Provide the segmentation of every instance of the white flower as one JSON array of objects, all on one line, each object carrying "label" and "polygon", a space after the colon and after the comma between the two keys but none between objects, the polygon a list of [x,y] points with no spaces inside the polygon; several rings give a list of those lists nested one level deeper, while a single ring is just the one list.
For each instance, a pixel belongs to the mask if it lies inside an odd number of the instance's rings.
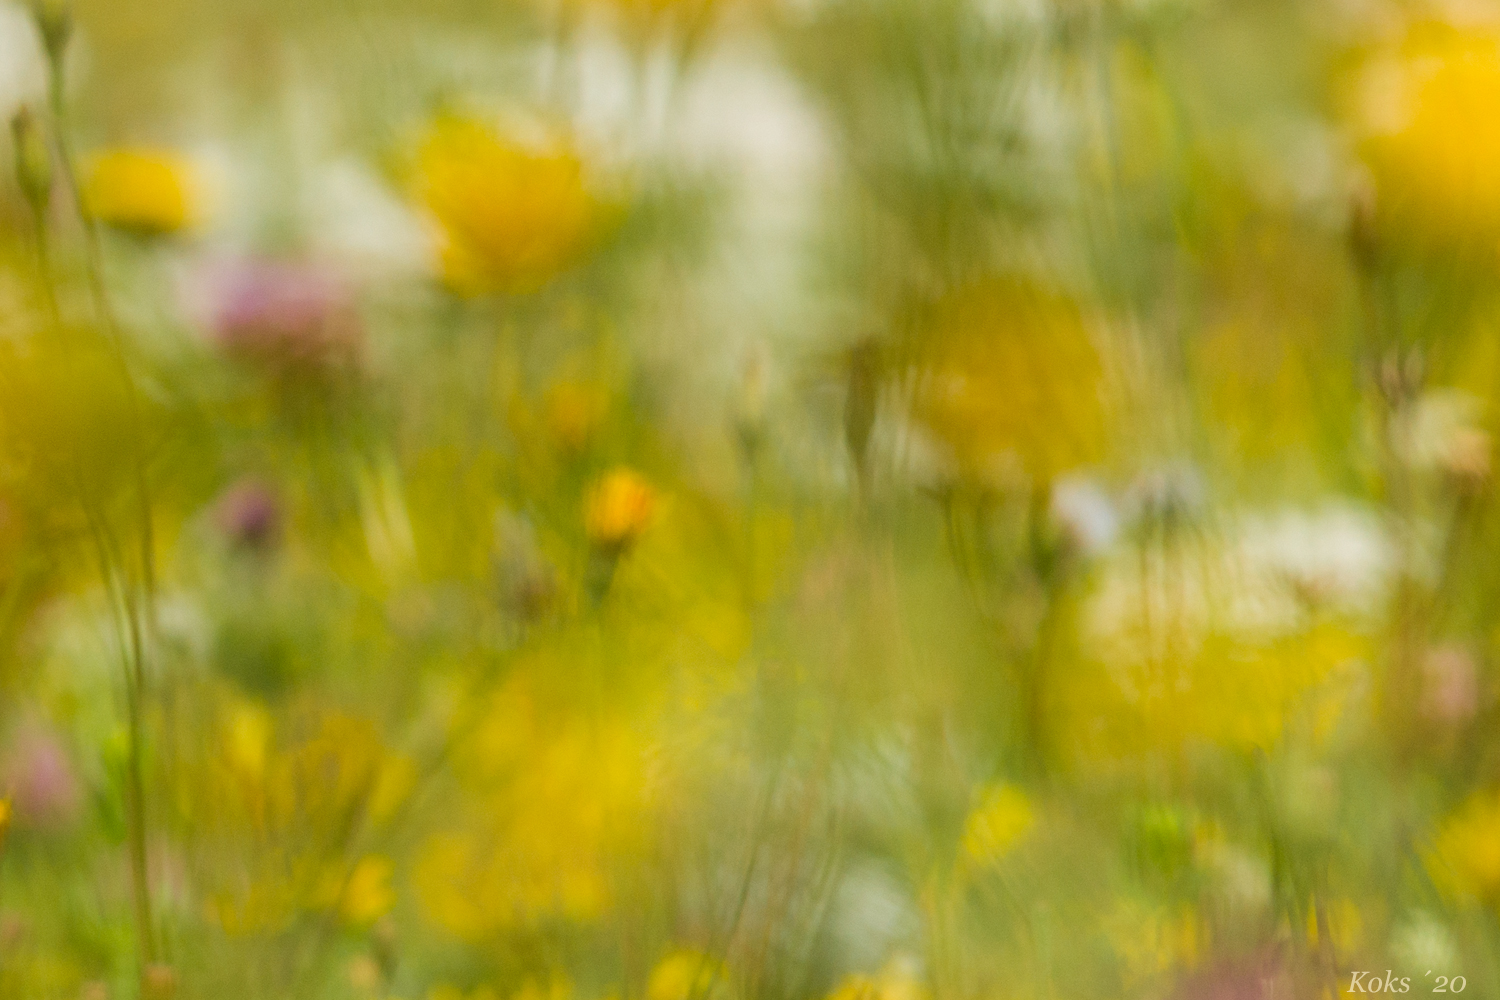
[{"label": "white flower", "polygon": [[1488,473],[1490,441],[1487,433],[1480,428],[1482,404],[1478,398],[1459,390],[1441,389],[1426,392],[1402,416],[1395,429],[1395,446],[1400,457],[1413,468],[1422,471],[1437,471],[1468,477],[1482,477]]},{"label": "white flower", "polygon": [[1429,969],[1442,970],[1449,973],[1458,968],[1459,955],[1452,934],[1444,924],[1431,914],[1424,911],[1418,911],[1412,914],[1395,929],[1392,936],[1392,955],[1404,968],[1420,970]]},{"label": "white flower", "polygon": [[418,276],[425,272],[428,262],[428,236],[417,217],[387,190],[370,168],[354,158],[342,158],[327,163],[315,172],[307,204],[310,233],[318,250],[327,257],[348,264],[353,273],[373,283]]},{"label": "white flower", "polygon": [[1273,514],[1252,512],[1224,519],[1218,532],[1206,527],[1159,544],[1146,541],[1143,547],[1117,546],[1109,558],[1090,610],[1091,631],[1109,661],[1123,664],[1144,662],[1170,655],[1191,656],[1210,633],[1228,633],[1258,641],[1290,633],[1302,625],[1309,605],[1358,618],[1375,613],[1394,564],[1392,547],[1375,514],[1352,506],[1331,506],[1315,512],[1288,510]]},{"label": "white flower", "polygon": [[1251,588],[1280,601],[1312,598],[1344,613],[1361,614],[1373,612],[1394,564],[1391,545],[1375,514],[1350,505],[1333,505],[1316,512],[1287,510],[1273,516],[1251,515],[1241,519],[1238,535],[1238,555]]},{"label": "white flower", "polygon": [[0,113],[7,122],[21,106],[44,101],[46,93],[46,75],[45,60],[31,16],[20,4],[0,2]]},{"label": "white flower", "polygon": [[1115,541],[1119,528],[1119,516],[1112,501],[1096,481],[1081,477],[1065,477],[1054,484],[1051,506],[1053,516],[1073,543],[1086,555],[1093,555],[1103,551]]}]

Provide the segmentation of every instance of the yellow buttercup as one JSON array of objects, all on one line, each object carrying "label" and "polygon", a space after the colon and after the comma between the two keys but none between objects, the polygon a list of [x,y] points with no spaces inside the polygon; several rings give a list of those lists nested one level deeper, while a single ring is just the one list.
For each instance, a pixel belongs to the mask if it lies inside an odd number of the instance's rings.
[{"label": "yellow buttercup", "polygon": [[167,150],[140,148],[115,148],[99,152],[85,162],[82,183],[83,208],[91,218],[118,229],[142,235],[171,234],[191,227],[201,221],[203,205],[197,171],[191,162],[179,154]]},{"label": "yellow buttercup", "polygon": [[619,548],[635,540],[650,524],[656,505],[656,490],[642,476],[627,468],[619,468],[608,473],[595,484],[587,497],[585,511],[585,530],[590,540],[603,548]]},{"label": "yellow buttercup", "polygon": [[557,139],[541,145],[526,145],[471,119],[448,117],[434,123],[417,151],[416,197],[434,225],[441,272],[448,287],[461,295],[534,292],[575,262],[594,236],[599,212],[586,182],[583,162],[569,143]]}]

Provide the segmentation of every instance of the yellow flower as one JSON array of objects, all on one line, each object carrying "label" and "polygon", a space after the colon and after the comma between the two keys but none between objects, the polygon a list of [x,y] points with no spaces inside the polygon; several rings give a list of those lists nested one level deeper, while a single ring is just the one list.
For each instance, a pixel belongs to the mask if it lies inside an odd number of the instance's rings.
[{"label": "yellow flower", "polygon": [[1273,748],[1293,729],[1296,735],[1318,742],[1331,735],[1344,710],[1353,668],[1365,646],[1360,638],[1332,625],[1318,625],[1305,633],[1257,645],[1218,632],[1196,638],[1199,647],[1180,656],[1094,664],[1069,680],[1069,725],[1079,738],[1076,748],[1087,756],[1098,752],[1103,758],[1169,751],[1176,752],[1198,740],[1239,751]]},{"label": "yellow flower", "polygon": [[390,883],[394,864],[383,856],[346,857],[342,840],[351,822],[379,827],[390,820],[411,789],[415,770],[409,760],[385,748],[373,723],[337,713],[320,714],[307,720],[313,725],[290,725],[279,742],[273,718],[261,707],[231,705],[213,734],[221,748],[182,789],[181,807],[207,828],[223,834],[249,833],[222,883],[207,885],[210,915],[231,935],[258,934],[282,928],[303,912],[335,912],[352,924],[369,924],[389,910],[395,899]]},{"label": "yellow flower", "polygon": [[143,460],[143,441],[150,440],[161,414],[154,408],[139,409],[101,331],[73,327],[65,337],[4,338],[0,343],[0,372],[4,372],[4,391],[0,393],[0,464],[6,478],[15,477],[12,495],[52,518],[68,516],[78,509],[78,488],[82,481],[93,494],[102,496],[131,486],[136,462]]},{"label": "yellow flower", "polygon": [[502,904],[496,904],[484,894],[475,891],[476,887],[499,887],[504,885],[496,865],[482,850],[476,838],[468,834],[437,834],[425,843],[414,868],[413,879],[419,899],[429,920],[460,937],[474,940],[508,921]]},{"label": "yellow flower", "polygon": [[879,1000],[878,986],[871,977],[860,974],[851,974],[845,978],[833,992],[829,994],[828,1000]]},{"label": "yellow flower", "polygon": [[673,952],[662,959],[652,971],[647,988],[647,1000],[709,1000],[723,995],[728,989],[728,973],[723,964],[700,952],[685,949]]},{"label": "yellow flower", "polygon": [[118,148],[99,152],[85,164],[82,193],[85,210],[92,218],[119,229],[145,235],[174,233],[198,223],[201,206],[193,165],[177,154],[166,150]]},{"label": "yellow flower", "polygon": [[3,847],[11,822],[13,810],[10,797],[0,797],[0,847]]},{"label": "yellow flower", "polygon": [[633,470],[622,467],[609,472],[596,482],[589,492],[585,506],[585,530],[589,540],[602,548],[621,548],[631,543],[643,533],[649,525],[656,505],[657,495],[651,484]]},{"label": "yellow flower", "polygon": [[225,727],[226,731],[223,737],[226,763],[237,775],[250,782],[259,782],[265,775],[268,754],[272,737],[272,721],[265,709],[257,705],[241,704],[231,709]]},{"label": "yellow flower", "polygon": [[1500,104],[1500,36],[1428,26],[1408,40],[1400,53],[1378,55],[1364,66],[1359,95],[1364,157],[1375,177],[1380,215],[1409,231],[1437,237],[1494,236],[1500,233],[1500,128],[1491,111]]},{"label": "yellow flower", "polygon": [[1102,364],[1079,312],[1070,302],[1028,285],[1008,280],[993,280],[972,287],[939,303],[923,332],[928,363],[914,401],[915,418],[947,448],[962,473],[981,476],[1007,458],[1016,459],[1027,474],[1044,481],[1101,457],[1104,426],[1101,398]]},{"label": "yellow flower", "polygon": [[846,977],[829,996],[827,1000],[928,1000],[930,995],[924,984],[907,968],[907,963],[897,960],[889,963],[875,976],[852,974]]},{"label": "yellow flower", "polygon": [[1426,859],[1428,869],[1437,885],[1452,897],[1475,899],[1491,907],[1500,903],[1500,792],[1490,791],[1475,794],[1441,824]]},{"label": "yellow flower", "polygon": [[1028,798],[1021,790],[1009,785],[992,785],[983,790],[976,804],[965,821],[961,843],[966,860],[980,866],[992,864],[1004,857],[1030,830],[1034,824],[1034,811]]},{"label": "yellow flower", "polygon": [[[1362,598],[1341,579],[1344,563],[1326,563],[1298,531],[1245,529],[1236,541],[1205,535],[1119,553],[1105,563],[1084,618],[1090,649],[1088,655],[1056,672],[1050,719],[1062,729],[1057,741],[1081,762],[1139,760],[1205,743],[1236,752],[1266,751],[1289,739],[1317,745],[1331,736],[1351,704],[1370,641],[1331,616],[1310,621],[1297,589],[1300,580],[1331,588],[1324,600],[1336,607],[1353,607]],[[1283,544],[1296,545],[1306,568],[1266,553]],[[1367,563],[1348,563],[1359,574],[1379,575],[1381,555],[1377,547]],[[1318,519],[1313,530],[1358,532],[1342,521]]]},{"label": "yellow flower", "polygon": [[479,122],[449,116],[435,123],[418,150],[416,169],[416,195],[436,226],[443,275],[450,288],[461,295],[533,292],[573,263],[589,242],[598,221],[597,205],[586,186],[582,163],[573,148],[559,140],[537,149],[501,136]]},{"label": "yellow flower", "polygon": [[249,821],[255,828],[280,837],[299,829],[336,829],[354,811],[368,816],[374,823],[385,823],[402,803],[414,779],[411,762],[383,747],[373,723],[333,712],[321,718],[312,734],[283,751],[275,750],[270,720],[261,709],[241,708],[230,713],[223,735],[222,781],[217,773],[212,778],[213,786],[205,789],[204,807],[213,811],[204,818],[228,825],[237,818]]},{"label": "yellow flower", "polygon": [[355,924],[370,924],[389,911],[394,904],[395,896],[390,884],[393,867],[391,860],[379,855],[370,855],[361,859],[355,866],[344,887],[340,908],[346,920]]},{"label": "yellow flower", "polygon": [[1336,899],[1324,901],[1320,906],[1315,897],[1308,907],[1306,930],[1307,942],[1316,948],[1323,940],[1323,930],[1319,922],[1326,926],[1328,942],[1334,948],[1335,954],[1346,955],[1355,951],[1361,944],[1364,926],[1364,919],[1358,905],[1349,899]]},{"label": "yellow flower", "polygon": [[474,826],[435,833],[420,849],[411,878],[424,913],[431,922],[469,941],[481,940],[493,932],[539,919],[587,922],[599,918],[615,900],[611,866],[635,856],[650,829],[652,783],[648,773],[648,748],[634,727],[618,721],[583,724],[567,721],[566,715],[537,705],[528,684],[517,679],[497,693],[482,722],[453,756],[457,771],[485,804]]},{"label": "yellow flower", "polygon": [[603,420],[608,403],[605,393],[598,388],[573,381],[564,381],[556,384],[547,392],[544,403],[544,419],[549,434],[562,450],[569,452],[579,452],[585,448]]}]

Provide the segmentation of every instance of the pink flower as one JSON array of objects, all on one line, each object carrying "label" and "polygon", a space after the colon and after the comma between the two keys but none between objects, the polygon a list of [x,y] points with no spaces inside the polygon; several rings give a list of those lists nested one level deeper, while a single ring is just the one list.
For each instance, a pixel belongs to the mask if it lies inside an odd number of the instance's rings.
[{"label": "pink flower", "polygon": [[1222,960],[1185,978],[1172,995],[1173,1000],[1293,1000],[1298,997],[1316,995],[1310,991],[1299,989],[1297,979],[1274,948],[1256,954]]},{"label": "pink flower", "polygon": [[204,318],[213,339],[228,356],[286,373],[299,371],[311,373],[350,366],[359,360],[362,331],[351,292],[333,273],[311,264],[269,259],[247,259],[214,265],[200,287],[206,296]]},{"label": "pink flower", "polygon": [[81,804],[81,792],[77,777],[63,744],[51,729],[40,723],[30,722],[23,724],[10,742],[0,772],[0,788],[9,792],[18,822],[31,826],[53,828],[68,825],[76,816]]},{"label": "pink flower", "polygon": [[215,505],[215,519],[220,530],[234,543],[253,549],[264,549],[274,544],[280,535],[282,520],[282,506],[275,492],[262,482],[252,479],[244,479],[231,486],[222,493]]},{"label": "pink flower", "polygon": [[1422,661],[1422,712],[1430,721],[1454,725],[1464,723],[1472,719],[1478,708],[1479,695],[1478,672],[1473,655],[1461,646],[1447,645],[1430,649]]}]

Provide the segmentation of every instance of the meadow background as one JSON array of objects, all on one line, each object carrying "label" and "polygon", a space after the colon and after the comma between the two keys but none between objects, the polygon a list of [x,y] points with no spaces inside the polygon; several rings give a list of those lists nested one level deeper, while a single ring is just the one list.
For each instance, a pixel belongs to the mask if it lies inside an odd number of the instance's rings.
[{"label": "meadow background", "polygon": [[1482,1],[1304,0],[8,0],[0,9],[0,773],[0,997],[33,1000],[1324,1000],[1386,986],[1500,996],[1500,513],[1492,486],[1500,337],[1500,9]]}]

